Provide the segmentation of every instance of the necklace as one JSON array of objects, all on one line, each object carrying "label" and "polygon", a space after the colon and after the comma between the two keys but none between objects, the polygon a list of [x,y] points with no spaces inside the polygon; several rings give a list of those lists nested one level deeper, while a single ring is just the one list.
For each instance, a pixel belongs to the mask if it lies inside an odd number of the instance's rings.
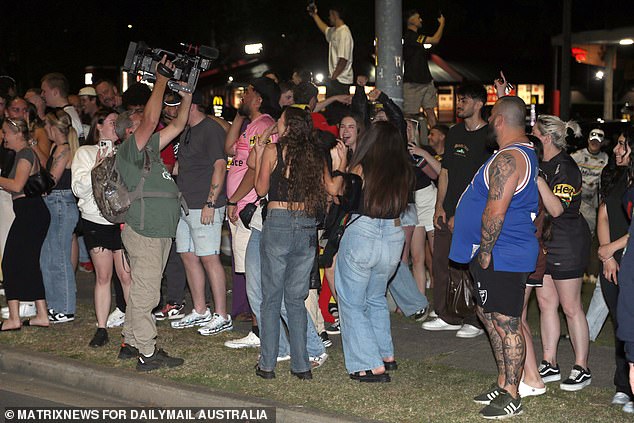
[{"label": "necklace", "polygon": [[483,123],[479,123],[476,127],[472,129],[468,128],[465,121],[465,127],[467,131],[472,132],[477,130],[485,124]]}]

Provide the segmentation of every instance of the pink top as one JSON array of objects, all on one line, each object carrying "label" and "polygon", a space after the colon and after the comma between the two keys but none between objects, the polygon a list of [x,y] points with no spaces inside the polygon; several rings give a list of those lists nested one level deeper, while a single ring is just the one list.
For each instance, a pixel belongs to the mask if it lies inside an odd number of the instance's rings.
[{"label": "pink top", "polygon": [[[262,114],[248,125],[245,130],[239,137],[234,146],[235,153],[228,171],[226,181],[227,198],[229,198],[234,194],[248,170],[247,159],[250,152],[255,144],[256,136],[262,134],[265,130],[276,122],[269,114]],[[244,208],[246,204],[256,201],[258,197],[254,188],[243,199],[238,202],[237,208],[239,213]],[[277,135],[271,135],[272,142],[277,142]]]}]

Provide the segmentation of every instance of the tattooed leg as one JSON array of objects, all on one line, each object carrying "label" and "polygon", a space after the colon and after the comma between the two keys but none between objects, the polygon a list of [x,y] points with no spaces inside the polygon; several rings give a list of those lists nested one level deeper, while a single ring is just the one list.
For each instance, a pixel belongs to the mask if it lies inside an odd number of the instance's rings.
[{"label": "tattooed leg", "polygon": [[498,370],[498,380],[497,382],[499,387],[505,387],[506,378],[502,344],[502,340],[495,327],[492,318],[492,313],[484,313],[482,307],[478,306],[476,311],[478,316],[483,323],[485,329],[488,333],[494,356]]},{"label": "tattooed leg", "polygon": [[493,324],[502,341],[502,350],[504,363],[506,383],[504,387],[515,399],[518,395],[518,386],[520,382],[525,358],[525,341],[520,327],[521,319],[517,317],[506,316],[495,312],[491,314]]}]

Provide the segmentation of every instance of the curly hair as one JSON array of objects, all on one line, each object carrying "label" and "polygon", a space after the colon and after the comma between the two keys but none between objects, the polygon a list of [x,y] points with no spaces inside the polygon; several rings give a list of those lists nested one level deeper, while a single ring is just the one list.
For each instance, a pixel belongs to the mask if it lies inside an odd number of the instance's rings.
[{"label": "curly hair", "polygon": [[603,170],[601,174],[600,186],[600,190],[599,194],[601,202],[605,202],[606,199],[610,194],[614,188],[622,178],[627,177],[627,187],[631,186],[634,182],[634,126],[629,126],[619,135],[624,137],[626,143],[630,149],[630,158],[628,166],[617,166],[614,154],[610,156],[608,163]]},{"label": "curly hair", "polygon": [[286,130],[278,140],[284,154],[284,168],[281,175],[287,175],[288,185],[289,211],[293,203],[303,203],[306,214],[315,217],[324,212],[326,203],[326,195],[323,177],[324,167],[324,154],[319,148],[312,132],[313,128],[311,115],[307,111],[297,108],[290,107],[285,109],[281,118],[284,119]]}]

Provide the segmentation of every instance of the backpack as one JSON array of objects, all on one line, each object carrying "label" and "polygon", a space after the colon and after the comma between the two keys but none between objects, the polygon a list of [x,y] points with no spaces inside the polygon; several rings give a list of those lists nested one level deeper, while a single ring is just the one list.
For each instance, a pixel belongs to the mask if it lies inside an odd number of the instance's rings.
[{"label": "backpack", "polygon": [[145,198],[178,198],[187,215],[188,209],[180,193],[166,192],[143,192],[146,177],[150,174],[152,163],[147,147],[143,149],[144,159],[141,179],[134,191],[130,191],[125,184],[117,166],[117,153],[106,158],[90,172],[94,199],[103,217],[111,223],[123,223],[130,205],[137,200],[141,200],[141,216],[140,229],[144,230]]}]

